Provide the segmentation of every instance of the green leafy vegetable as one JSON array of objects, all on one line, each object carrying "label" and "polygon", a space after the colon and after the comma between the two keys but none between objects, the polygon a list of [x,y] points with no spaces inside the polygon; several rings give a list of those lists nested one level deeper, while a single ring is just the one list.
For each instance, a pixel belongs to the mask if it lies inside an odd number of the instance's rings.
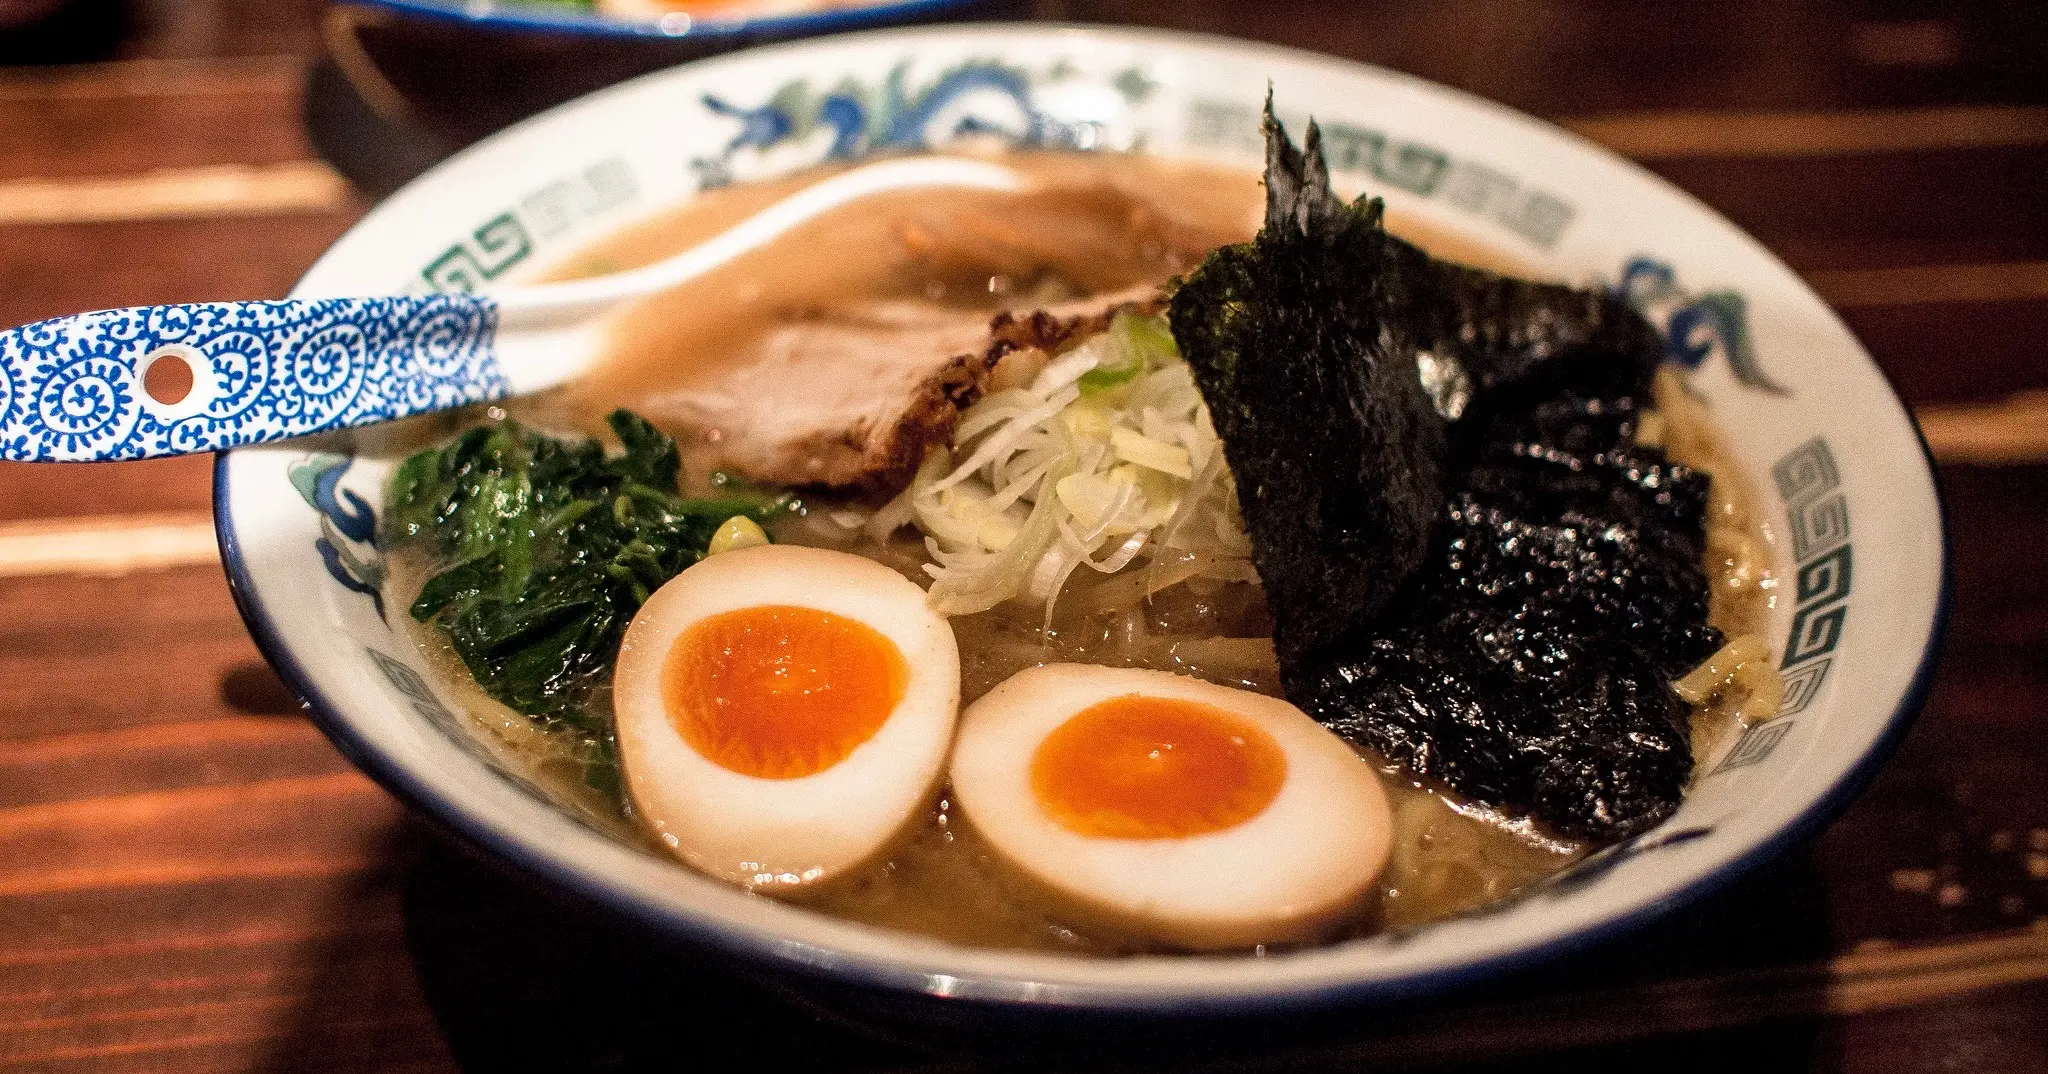
[{"label": "green leafy vegetable", "polygon": [[1120,311],[1113,317],[1107,330],[1098,340],[1100,355],[1097,365],[1081,375],[1077,383],[1083,395],[1092,398],[1108,394],[1115,389],[1132,382],[1148,368],[1178,359],[1177,347],[1163,319],[1157,316]]},{"label": "green leafy vegetable", "polygon": [[394,542],[423,541],[438,567],[409,609],[414,617],[443,631],[480,686],[490,695],[550,730],[581,735],[588,780],[601,789],[615,789],[610,719],[602,702],[624,628],[654,590],[699,559],[719,525],[738,515],[760,522],[786,507],[788,501],[734,486],[729,495],[687,499],[678,493],[679,458],[673,441],[642,419],[621,409],[608,420],[624,451],[610,456],[597,441],[557,439],[506,421],[469,430],[447,445],[418,452],[399,466],[388,486],[387,524]]}]

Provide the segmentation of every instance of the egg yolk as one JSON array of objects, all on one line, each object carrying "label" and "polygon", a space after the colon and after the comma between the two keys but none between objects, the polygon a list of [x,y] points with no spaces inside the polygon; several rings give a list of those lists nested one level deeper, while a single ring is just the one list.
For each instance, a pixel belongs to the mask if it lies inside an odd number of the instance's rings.
[{"label": "egg yolk", "polygon": [[1286,776],[1286,757],[1269,733],[1222,708],[1191,701],[1132,694],[1104,700],[1081,711],[1050,732],[1036,749],[1031,765],[1032,792],[1059,826],[1082,836],[1128,839],[1162,839],[1194,836],[1229,829],[1260,814],[1277,796]]},{"label": "egg yolk", "polygon": [[700,755],[728,770],[763,779],[791,779],[812,775],[836,765],[877,732],[906,693],[909,668],[893,641],[861,622],[816,609],[797,606],[769,605],[738,609],[707,617],[689,627],[672,646],[663,669],[663,693],[669,718],[685,742]]}]

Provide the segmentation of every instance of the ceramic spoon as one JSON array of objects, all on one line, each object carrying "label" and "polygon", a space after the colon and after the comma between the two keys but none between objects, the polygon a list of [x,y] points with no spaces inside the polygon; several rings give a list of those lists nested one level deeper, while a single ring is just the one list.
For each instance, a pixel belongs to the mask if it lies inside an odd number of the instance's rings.
[{"label": "ceramic spoon", "polygon": [[651,265],[605,277],[504,289],[491,296],[458,294],[211,303],[126,308],[57,318],[0,332],[0,459],[15,461],[89,461],[134,459],[212,451],[347,428],[544,390],[564,383],[589,368],[600,355],[611,310],[703,274],[829,210],[878,193],[913,188],[1022,189],[1022,177],[994,163],[928,156],[867,165],[809,186],[696,247]]}]

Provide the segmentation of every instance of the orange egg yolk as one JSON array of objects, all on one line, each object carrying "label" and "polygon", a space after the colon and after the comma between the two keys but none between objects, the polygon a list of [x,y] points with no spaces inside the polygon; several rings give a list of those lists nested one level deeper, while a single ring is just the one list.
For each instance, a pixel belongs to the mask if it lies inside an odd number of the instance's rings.
[{"label": "orange egg yolk", "polygon": [[877,732],[906,693],[909,672],[901,652],[891,640],[862,622],[815,609],[797,606],[769,605],[733,610],[701,619],[686,630],[672,646],[663,668],[663,696],[669,718],[685,742],[700,755],[730,771],[765,779],[791,779],[812,775],[836,765]]},{"label": "orange egg yolk", "polygon": [[1162,839],[1194,836],[1229,829],[1258,815],[1277,797],[1286,776],[1286,755],[1267,732],[1227,710],[1198,702],[1133,694],[1112,698],[1086,708],[1055,728],[1038,746],[1031,763],[1032,788],[1039,803],[1060,826],[1079,835],[1123,839]]}]

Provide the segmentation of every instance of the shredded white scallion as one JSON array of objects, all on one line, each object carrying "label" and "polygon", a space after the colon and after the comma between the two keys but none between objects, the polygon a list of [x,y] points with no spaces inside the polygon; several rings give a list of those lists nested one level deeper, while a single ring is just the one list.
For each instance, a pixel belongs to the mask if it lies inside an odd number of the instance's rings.
[{"label": "shredded white scallion", "polygon": [[903,494],[874,513],[867,531],[879,537],[908,522],[923,532],[931,559],[929,598],[936,610],[951,616],[981,611],[1020,597],[1043,604],[1048,623],[1061,590],[1080,566],[1102,575],[1144,568],[1143,593],[1188,580],[1256,581],[1236,494],[1205,404],[1161,317],[1121,313],[1100,333],[1047,364],[1028,386],[993,393],[962,414],[951,451],[933,451]]}]

